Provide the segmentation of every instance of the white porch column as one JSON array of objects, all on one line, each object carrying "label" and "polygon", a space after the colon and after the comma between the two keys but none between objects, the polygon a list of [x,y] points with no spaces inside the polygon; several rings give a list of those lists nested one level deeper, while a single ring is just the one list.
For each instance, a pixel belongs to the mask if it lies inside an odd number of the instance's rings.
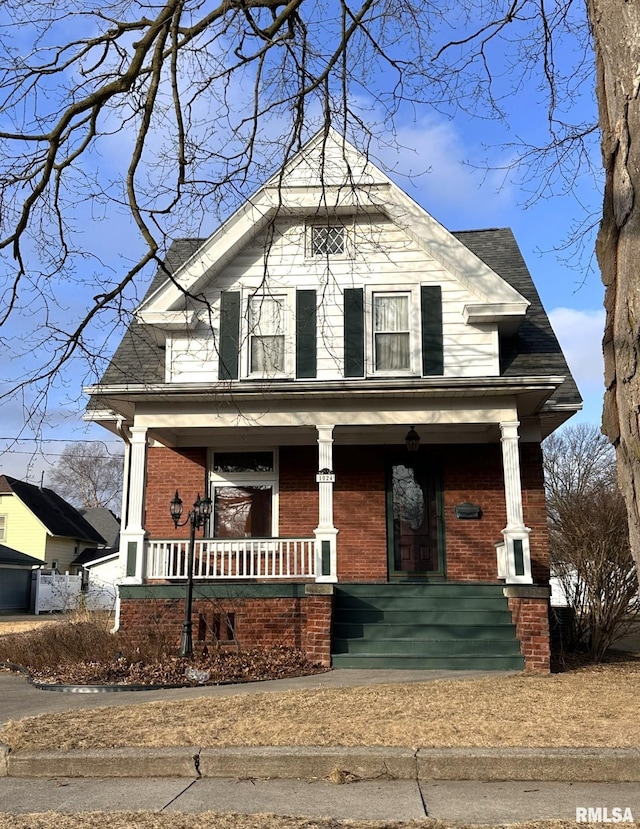
[{"label": "white porch column", "polygon": [[506,583],[532,583],[529,537],[530,529],[524,525],[519,450],[519,421],[500,423],[507,524],[503,531],[504,545],[502,550],[498,549],[498,577],[505,579]]},{"label": "white porch column", "polygon": [[123,514],[124,528],[121,533],[120,550],[121,561],[124,562],[122,583],[141,584],[145,575],[145,531],[143,525],[145,497],[147,442],[147,428],[134,426],[130,430],[130,444],[128,452],[128,467],[127,504],[123,503]]},{"label": "white porch column", "polygon": [[337,582],[337,548],[336,541],[337,531],[333,523],[333,486],[335,478],[333,470],[333,425],[317,425],[318,439],[318,470],[317,479],[319,491],[319,524],[314,532],[316,537],[316,582]]}]

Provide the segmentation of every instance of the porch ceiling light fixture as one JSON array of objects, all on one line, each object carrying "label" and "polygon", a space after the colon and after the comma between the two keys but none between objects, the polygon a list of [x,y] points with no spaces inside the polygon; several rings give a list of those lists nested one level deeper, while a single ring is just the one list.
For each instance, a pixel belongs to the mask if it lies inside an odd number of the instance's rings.
[{"label": "porch ceiling light fixture", "polygon": [[212,511],[212,502],[210,498],[201,498],[199,493],[193,506],[184,522],[179,522],[183,512],[183,503],[176,489],[175,497],[170,503],[170,513],[176,529],[190,523],[190,537],[188,551],[187,576],[187,587],[185,601],[185,610],[181,643],[179,652],[179,656],[191,656],[193,652],[192,623],[193,582],[195,531],[203,527]]},{"label": "porch ceiling light fixture", "polygon": [[406,449],[410,452],[417,452],[420,444],[421,439],[419,435],[416,431],[414,426],[411,427],[405,438]]}]

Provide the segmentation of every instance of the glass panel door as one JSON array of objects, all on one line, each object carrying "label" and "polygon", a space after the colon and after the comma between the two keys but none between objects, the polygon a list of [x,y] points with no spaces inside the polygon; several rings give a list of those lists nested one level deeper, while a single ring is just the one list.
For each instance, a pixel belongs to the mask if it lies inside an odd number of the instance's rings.
[{"label": "glass panel door", "polygon": [[391,463],[388,470],[387,499],[387,517],[390,576],[409,578],[431,576],[444,576],[444,547],[443,543],[440,476],[437,470],[430,468],[422,457]]}]

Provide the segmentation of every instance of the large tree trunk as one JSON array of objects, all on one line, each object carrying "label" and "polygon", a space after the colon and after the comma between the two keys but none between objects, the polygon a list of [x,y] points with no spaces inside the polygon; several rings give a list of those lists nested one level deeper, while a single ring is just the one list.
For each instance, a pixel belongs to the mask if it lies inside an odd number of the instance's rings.
[{"label": "large tree trunk", "polygon": [[597,93],[602,134],[602,152],[606,178],[603,217],[597,243],[597,254],[605,287],[606,322],[604,339],[605,377],[606,388],[603,415],[603,430],[616,448],[619,482],[628,510],[631,546],[636,563],[640,569],[640,446],[639,423],[640,401],[640,101],[640,2],[636,0],[586,0],[593,33],[597,72]]}]

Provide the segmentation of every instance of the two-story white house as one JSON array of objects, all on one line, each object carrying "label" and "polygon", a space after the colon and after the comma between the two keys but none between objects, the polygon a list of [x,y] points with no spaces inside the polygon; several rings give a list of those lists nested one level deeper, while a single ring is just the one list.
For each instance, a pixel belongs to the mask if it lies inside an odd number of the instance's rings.
[{"label": "two-story white house", "polygon": [[179,635],[184,603],[189,528],[175,529],[169,507],[177,489],[187,508],[201,495],[212,499],[212,515],[194,543],[194,629],[201,641],[234,639],[242,645],[285,643],[302,647],[309,656],[335,666],[548,668],[548,556],[540,442],[581,407],[580,397],[511,231],[505,229],[450,233],[339,135],[319,133],[208,238],[175,241],[100,383],[90,388],[89,417],[122,436],[127,450],[120,556],[120,625],[130,629],[157,623]]}]

